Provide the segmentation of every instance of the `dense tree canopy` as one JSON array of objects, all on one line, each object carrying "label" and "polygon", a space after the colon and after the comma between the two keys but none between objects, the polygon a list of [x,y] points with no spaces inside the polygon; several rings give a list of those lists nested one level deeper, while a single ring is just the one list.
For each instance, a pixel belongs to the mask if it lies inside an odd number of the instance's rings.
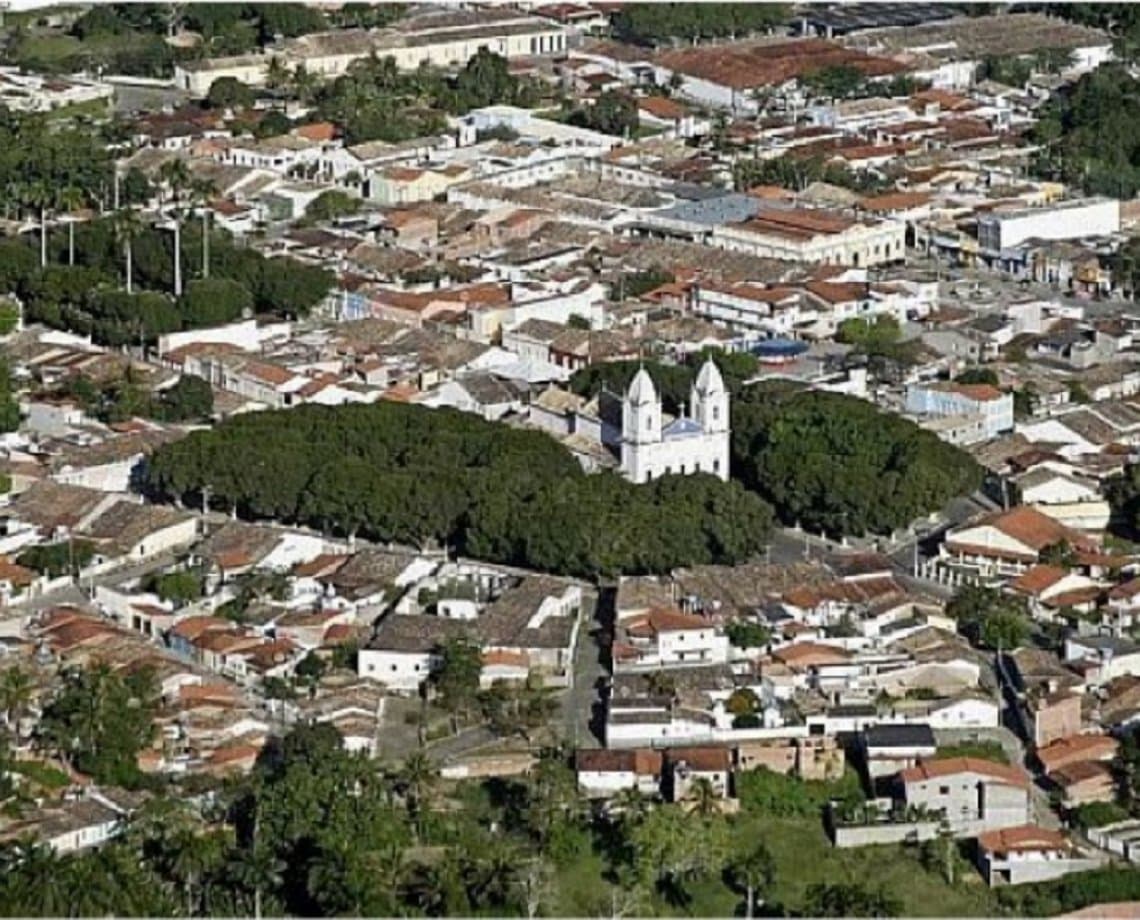
[{"label": "dense tree canopy", "polygon": [[[334,281],[331,272],[284,257],[269,259],[248,248],[237,248],[226,233],[214,229],[210,239],[210,279],[192,279],[178,301],[168,295],[173,285],[173,234],[153,227],[141,227],[131,237],[134,294],[120,288],[125,272],[125,251],[112,219],[100,219],[78,226],[74,233],[76,265],[67,265],[68,235],[61,233],[49,236],[47,269],[41,270],[36,255],[37,243],[23,239],[0,241],[0,292],[14,292],[25,301],[27,319],[82,334],[91,334],[97,342],[113,346],[151,341],[163,333],[230,322],[249,312],[271,313],[284,317],[304,316],[327,295]],[[195,221],[182,228],[183,274],[192,276],[200,270],[195,256],[201,245],[201,229]]]},{"label": "dense tree canopy", "polygon": [[771,502],[782,520],[835,534],[887,533],[942,507],[949,499],[977,488],[981,481],[981,470],[968,455],[903,418],[880,411],[871,404],[853,397],[782,387],[760,385],[746,388],[732,402],[733,476]]},{"label": "dense tree canopy", "polygon": [[623,5],[613,19],[614,32],[620,39],[643,45],[656,45],[679,39],[689,41],[714,38],[741,37],[749,33],[766,31],[785,22],[789,14],[789,6],[777,3],[714,3],[632,3]]},{"label": "dense tree canopy", "polygon": [[1105,65],[1083,76],[1074,84],[1054,93],[1043,107],[1033,131],[1036,142],[1042,146],[1034,166],[1040,174],[1078,186],[1090,194],[1102,194],[1122,198],[1133,198],[1140,189],[1140,137],[1134,127],[1140,117],[1140,83],[1123,65]]},{"label": "dense tree canopy", "polygon": [[611,473],[588,477],[564,449],[544,433],[512,429],[453,411],[383,403],[371,406],[311,407],[241,416],[158,450],[148,466],[149,487],[159,498],[195,497],[206,487],[213,503],[252,518],[271,518],[406,544],[443,543],[478,558],[579,575],[664,570],[681,565],[744,560],[762,548],[770,527],[770,508],[737,486],[708,476],[668,477],[637,487]]}]

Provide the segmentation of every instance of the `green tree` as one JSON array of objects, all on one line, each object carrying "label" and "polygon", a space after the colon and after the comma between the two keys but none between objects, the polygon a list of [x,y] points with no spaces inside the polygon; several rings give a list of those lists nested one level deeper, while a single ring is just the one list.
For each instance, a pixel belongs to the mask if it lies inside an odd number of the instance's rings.
[{"label": "green tree", "polygon": [[249,86],[234,77],[219,77],[212,82],[206,97],[206,102],[211,108],[240,110],[249,108],[254,104],[255,94]]},{"label": "green tree", "polygon": [[45,706],[38,731],[41,742],[53,749],[59,756],[99,782],[112,785],[133,786],[141,781],[136,756],[150,744],[155,728],[153,720],[157,713],[158,695],[152,672],[142,669],[120,676],[102,664],[86,669],[72,669],[64,673],[62,684],[57,693]]},{"label": "green tree", "polygon": [[763,893],[771,888],[775,875],[775,862],[771,852],[763,842],[758,842],[749,848],[734,854],[729,864],[729,872],[735,884],[745,892],[745,917],[749,920],[754,917],[758,893]]},{"label": "green tree", "polygon": [[432,682],[443,704],[452,714],[453,718],[459,715],[468,715],[477,697],[482,666],[482,653],[479,645],[470,639],[463,637],[456,637],[445,642],[439,649],[439,664],[432,676]]},{"label": "green tree", "polygon": [[899,915],[901,908],[899,902],[882,887],[872,889],[860,883],[837,883],[818,883],[808,887],[805,905],[805,913],[810,916],[825,917],[893,917]]},{"label": "green tree", "polygon": [[178,303],[184,321],[189,327],[194,328],[222,325],[238,320],[253,310],[253,297],[248,288],[239,282],[225,278],[192,280],[187,286],[185,293]]},{"label": "green tree", "polygon": [[203,378],[191,374],[187,374],[180,377],[176,383],[159,394],[157,406],[157,414],[163,421],[174,422],[204,421],[209,419],[213,412],[213,390]]}]

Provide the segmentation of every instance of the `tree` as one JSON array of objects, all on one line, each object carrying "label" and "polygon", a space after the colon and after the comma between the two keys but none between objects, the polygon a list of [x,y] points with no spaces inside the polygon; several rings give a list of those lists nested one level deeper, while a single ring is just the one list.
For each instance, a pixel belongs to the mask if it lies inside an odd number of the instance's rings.
[{"label": "tree", "polygon": [[59,191],[56,201],[57,206],[67,213],[68,233],[68,264],[73,267],[75,263],[75,225],[74,212],[80,208],[85,202],[85,196],[82,190],[74,186],[69,185]]},{"label": "tree", "polygon": [[861,318],[852,318],[841,322],[836,333],[836,341],[846,344],[850,344],[867,353],[881,353],[883,349],[896,344],[902,335],[898,321],[892,316],[883,313],[872,320]]},{"label": "tree", "polygon": [[[882,412],[866,402],[843,395],[808,391],[790,386],[761,384],[745,387],[732,402],[732,471],[741,482],[772,504],[782,521],[833,534],[889,533],[939,508],[956,496],[970,492],[981,484],[981,470],[969,456],[906,419]],[[836,456],[845,457],[842,465],[834,462]]]},{"label": "tree", "polygon": [[962,587],[946,607],[946,614],[957,620],[960,629],[985,646],[992,649],[1012,650],[1023,644],[1028,636],[1029,628],[1024,601],[994,589],[973,585],[967,585]]},{"label": "tree", "polygon": [[992,368],[978,367],[971,367],[959,374],[955,379],[955,383],[966,385],[982,384],[997,387],[1000,383],[998,375]]},{"label": "tree", "polygon": [[802,81],[812,92],[828,99],[843,99],[862,95],[866,80],[861,71],[852,65],[842,64],[825,67],[808,74]]},{"label": "tree", "polygon": [[322,193],[309,204],[305,211],[305,222],[323,222],[330,221],[357,213],[361,207],[361,200],[342,191],[334,189]]},{"label": "tree", "polygon": [[40,234],[40,263],[41,269],[47,267],[47,216],[48,210],[56,199],[55,190],[44,181],[34,182],[27,186],[25,191],[27,203],[38,210],[39,214]]},{"label": "tree", "polygon": [[127,294],[133,294],[132,282],[133,278],[133,240],[138,234],[141,226],[138,214],[133,208],[128,207],[116,213],[114,220],[114,227],[115,235],[123,249],[125,257],[125,289]]},{"label": "tree", "polygon": [[327,670],[327,666],[323,659],[311,650],[296,666],[295,673],[300,680],[312,686],[316,685]]},{"label": "tree", "polygon": [[173,385],[159,394],[156,415],[162,420],[170,422],[195,422],[208,420],[213,415],[213,391],[208,382],[195,375],[185,374]]},{"label": "tree", "polygon": [[183,159],[174,159],[163,162],[158,173],[170,201],[173,205],[170,211],[172,217],[174,232],[173,265],[173,292],[176,297],[182,297],[181,248],[182,198],[190,188],[191,180],[188,167]]},{"label": "tree", "polygon": [[397,787],[404,800],[417,837],[422,836],[424,813],[438,780],[438,773],[424,752],[417,751],[410,755],[404,762],[397,775]]},{"label": "tree", "polygon": [[144,669],[119,676],[102,664],[86,669],[72,669],[64,673],[62,687],[45,707],[39,726],[39,739],[65,759],[103,784],[132,786],[140,782],[137,756],[150,742],[154,732],[153,719],[157,713],[158,695],[152,672]]},{"label": "tree", "polygon": [[5,725],[12,731],[13,737],[17,745],[21,742],[20,724],[28,705],[36,698],[36,683],[31,673],[17,663],[5,669],[0,679],[0,708],[3,712]]},{"label": "tree", "polygon": [[445,641],[439,650],[439,665],[432,676],[432,681],[444,705],[452,714],[453,718],[460,714],[467,715],[478,693],[480,676],[482,671],[482,653],[478,644],[467,637],[458,637]]},{"label": "tree", "polygon": [[818,883],[808,887],[804,911],[806,915],[821,917],[891,917],[898,916],[901,906],[896,898],[887,893],[883,886],[873,890],[860,883],[838,883]]},{"label": "tree", "polygon": [[253,311],[253,298],[247,287],[237,281],[225,278],[204,279],[189,282],[179,304],[184,320],[192,328],[216,326],[234,322]]},{"label": "tree", "polygon": [[218,77],[211,83],[206,98],[207,104],[212,108],[237,110],[251,108],[255,101],[255,95],[252,89],[241,81],[233,77]]},{"label": "tree", "polygon": [[203,587],[201,573],[187,570],[164,573],[155,578],[153,588],[155,592],[162,600],[173,602],[176,608],[200,599],[202,595]]},{"label": "tree", "polygon": [[627,136],[636,130],[638,123],[638,110],[633,98],[626,93],[618,90],[607,90],[600,95],[593,105],[579,111],[571,120],[593,130],[612,135]]},{"label": "tree", "polygon": [[757,894],[771,888],[775,874],[775,863],[771,852],[763,842],[758,842],[750,848],[734,855],[729,864],[729,873],[735,884],[744,889],[746,897],[745,917],[749,920],[754,917]]},{"label": "tree", "polygon": [[253,913],[255,920],[261,920],[263,900],[266,893],[275,890],[282,882],[282,874],[287,866],[265,846],[255,846],[238,849],[233,855],[231,863],[231,871],[234,882],[246,892],[252,895]]}]

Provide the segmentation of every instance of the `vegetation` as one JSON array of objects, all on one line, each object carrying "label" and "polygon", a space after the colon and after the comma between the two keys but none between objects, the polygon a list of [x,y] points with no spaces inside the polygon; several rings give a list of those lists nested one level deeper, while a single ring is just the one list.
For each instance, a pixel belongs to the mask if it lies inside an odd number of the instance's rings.
[{"label": "vegetation", "polygon": [[[124,238],[124,219],[103,218],[75,227],[73,240],[50,238],[44,242],[42,259],[37,261],[34,246],[23,239],[0,242],[0,290],[11,290],[25,301],[27,319],[82,334],[91,334],[98,343],[115,346],[148,342],[165,333],[233,321],[254,310],[286,317],[304,316],[326,296],[334,281],[330,272],[285,257],[268,259],[251,249],[235,247],[227,234],[214,230],[209,237],[210,277],[191,280],[179,298],[163,292],[173,291],[173,235],[157,228],[134,225]],[[200,228],[186,225],[181,234],[183,259],[202,245]]]},{"label": "vegetation", "polygon": [[[637,487],[612,474],[587,476],[559,444],[540,432],[510,429],[466,414],[382,402],[376,405],[329,408],[314,406],[241,416],[159,449],[148,465],[148,488],[157,498],[199,500],[206,488],[213,504],[255,519],[269,518],[411,545],[448,545],[474,557],[550,571],[589,576],[605,573],[663,571],[681,565],[743,560],[761,550],[771,525],[771,509],[736,485],[708,476],[668,477]],[[330,444],[337,448],[339,462],[329,464]]]},{"label": "vegetation", "polygon": [[733,475],[772,504],[781,520],[834,534],[889,533],[937,509],[955,496],[970,492],[981,484],[981,470],[965,453],[901,417],[886,414],[858,398],[794,388],[758,385],[745,388],[733,401]]},{"label": "vegetation", "polygon": [[318,116],[343,126],[346,143],[355,144],[375,140],[395,142],[442,133],[446,130],[446,115],[463,115],[471,109],[495,103],[531,106],[539,100],[537,86],[511,74],[504,58],[482,48],[452,79],[437,69],[422,67],[411,73],[401,73],[392,57],[373,57],[353,62],[347,73],[321,88],[311,74],[281,74],[278,79],[283,84],[291,84],[294,92],[304,99],[315,100]]},{"label": "vegetation", "polygon": [[999,590],[973,585],[964,585],[946,607],[946,614],[958,621],[960,630],[976,642],[987,648],[995,650],[1012,650],[1024,644],[1030,633],[1030,624],[1024,600],[1004,593]]},{"label": "vegetation", "polygon": [[1106,481],[1105,495],[1111,506],[1113,527],[1127,535],[1140,533],[1140,465],[1132,464],[1125,467],[1122,475],[1113,477]]},{"label": "vegetation", "polygon": [[1131,127],[1140,116],[1140,83],[1122,64],[1109,64],[1083,76],[1076,83],[1053,94],[1041,110],[1039,119],[1033,130],[1034,140],[1042,147],[1034,164],[1038,174],[1082,188],[1087,193],[1132,199],[1140,189],[1140,139]]},{"label": "vegetation", "polygon": [[842,321],[838,326],[835,338],[837,342],[853,345],[856,349],[869,354],[877,354],[882,353],[899,342],[901,335],[901,329],[897,320],[892,316],[883,314],[871,319],[853,318]]},{"label": "vegetation", "polygon": [[890,180],[870,170],[854,170],[844,165],[826,161],[821,155],[807,156],[789,154],[770,159],[740,159],[734,164],[733,173],[734,187],[741,192],[758,185],[774,185],[794,191],[801,192],[814,182],[822,182],[848,189],[860,194],[869,195],[880,193],[892,187]]},{"label": "vegetation", "polygon": [[64,762],[89,775],[99,783],[131,788],[141,784],[142,776],[137,765],[137,755],[150,744],[154,730],[153,720],[158,710],[158,690],[151,671],[142,668],[120,675],[104,665],[96,665],[86,669],[70,669],[63,674],[62,685],[44,708],[38,731],[40,742],[58,755]]},{"label": "vegetation", "polygon": [[629,94],[618,90],[609,90],[602,93],[594,103],[577,110],[570,115],[569,121],[573,124],[611,135],[624,136],[633,135],[638,125],[638,110],[635,102]]},{"label": "vegetation", "polygon": [[636,3],[624,4],[613,20],[614,34],[621,40],[643,45],[658,45],[677,40],[692,42],[701,39],[742,37],[753,32],[765,32],[784,23],[790,13],[788,5],[773,3],[768,4],[724,3],[714,2],[697,4],[670,4]]},{"label": "vegetation", "polygon": [[758,814],[785,817],[822,817],[822,811],[833,799],[851,805],[863,803],[864,796],[858,774],[850,767],[840,780],[831,782],[803,781],[762,768],[740,773],[737,779],[738,793],[742,807]]},{"label": "vegetation", "polygon": [[136,381],[133,370],[129,367],[122,377],[104,381],[97,385],[81,375],[69,378],[59,392],[79,402],[87,414],[106,423],[120,422],[137,416],[170,423],[200,422],[208,420],[213,413],[213,390],[205,380],[195,375],[183,375],[171,386],[154,394],[146,390]]},{"label": "vegetation", "polygon": [[635,299],[666,284],[672,284],[675,280],[674,274],[664,269],[655,267],[644,271],[622,273],[611,285],[609,295],[611,300],[618,301],[628,298]]},{"label": "vegetation", "polygon": [[995,741],[974,741],[940,746],[937,751],[937,756],[941,758],[964,757],[991,761],[1004,764],[1009,764],[1009,758],[1001,744]]},{"label": "vegetation", "polygon": [[1130,815],[1129,810],[1114,802],[1089,802],[1081,805],[1074,809],[1070,815],[1070,819],[1075,826],[1083,831],[1128,819]]},{"label": "vegetation", "polygon": [[966,385],[983,384],[997,387],[1001,383],[996,371],[991,368],[981,367],[971,367],[959,374],[954,380],[955,383]]},{"label": "vegetation", "polygon": [[45,543],[30,547],[22,551],[17,557],[18,564],[52,578],[59,577],[66,574],[76,575],[94,558],[94,545],[88,541],[75,539],[54,543]]}]

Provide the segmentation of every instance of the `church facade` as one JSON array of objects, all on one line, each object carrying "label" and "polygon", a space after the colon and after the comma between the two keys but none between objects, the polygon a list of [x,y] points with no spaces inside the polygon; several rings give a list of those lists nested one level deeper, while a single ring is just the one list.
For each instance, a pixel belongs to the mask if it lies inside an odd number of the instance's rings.
[{"label": "church facade", "polygon": [[620,471],[624,477],[635,483],[645,483],[665,475],[709,473],[725,481],[729,476],[730,427],[729,422],[729,397],[720,372],[712,361],[708,359],[702,367],[692,387],[688,411],[668,421],[663,413],[661,400],[647,371],[642,368],[631,382],[623,398],[620,446]]}]

